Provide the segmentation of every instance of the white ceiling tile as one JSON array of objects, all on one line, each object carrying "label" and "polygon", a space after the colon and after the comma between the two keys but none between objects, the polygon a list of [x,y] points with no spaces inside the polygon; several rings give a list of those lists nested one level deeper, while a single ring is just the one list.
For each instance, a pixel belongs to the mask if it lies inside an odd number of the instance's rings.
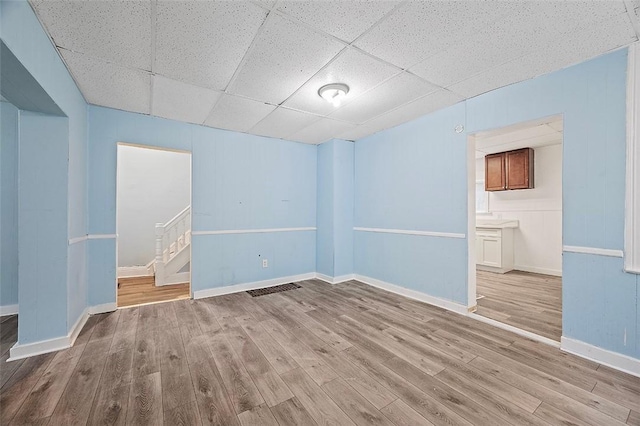
[{"label": "white ceiling tile", "polygon": [[342,133],[355,128],[357,126],[350,123],[334,120],[327,118],[321,118],[321,119],[313,123],[288,137],[289,139],[306,143],[317,144],[324,142]]},{"label": "white ceiling tile", "polygon": [[438,88],[428,83],[409,73],[402,73],[390,79],[378,86],[365,93],[345,106],[340,108],[329,116],[333,118],[354,123],[362,123],[381,114],[429,93],[436,92]]},{"label": "white ceiling tile", "polygon": [[235,80],[231,85],[229,92],[275,104],[280,104],[327,63],[344,47],[341,43],[281,17],[272,13],[269,17]]},{"label": "white ceiling tile", "polygon": [[399,69],[377,60],[355,49],[346,49],[335,60],[306,83],[289,99],[283,104],[285,106],[322,115],[329,114],[336,108],[318,95],[319,88],[329,83],[343,83],[348,85],[350,90],[342,105],[344,105],[386,79],[399,72]]},{"label": "white ceiling tile", "polygon": [[609,19],[615,16],[626,12],[626,8],[623,1],[615,0],[602,1],[586,0],[571,0],[567,1],[557,1],[537,2],[536,6],[540,12],[542,21],[556,30],[561,33],[567,33],[572,31],[577,27],[583,27]]},{"label": "white ceiling tile", "polygon": [[226,94],[223,94],[204,124],[213,127],[246,132],[265,117],[276,108],[275,106],[252,100]]},{"label": "white ceiling tile", "polygon": [[89,103],[128,111],[149,114],[150,110],[150,94],[151,76],[148,72],[124,67],[82,54],[61,49],[61,53],[81,91]]},{"label": "white ceiling tile", "polygon": [[487,23],[497,19],[515,7],[510,2],[490,1],[479,2],[478,1],[412,1],[399,8],[389,17],[355,42],[355,45],[372,54],[401,67],[407,68],[452,45],[457,41],[465,38],[483,28]]},{"label": "white ceiling tile", "polygon": [[471,77],[486,70],[531,53],[539,48],[541,44],[548,44],[550,40],[558,37],[558,33],[554,30],[540,24],[538,13],[536,9],[524,5],[517,12],[490,23],[482,30],[470,37],[463,39],[453,46],[434,55],[410,69],[413,73],[441,86],[447,86]]},{"label": "white ceiling tile", "polygon": [[157,20],[155,62],[154,71],[172,78],[204,87],[221,90],[225,89],[266,16],[267,10],[248,2],[226,1],[158,1],[157,6]]},{"label": "white ceiling tile", "polygon": [[375,122],[369,122],[360,125],[337,136],[337,138],[347,140],[354,141],[358,140],[382,130]]},{"label": "white ceiling tile", "polygon": [[427,95],[393,110],[374,118],[373,121],[375,121],[385,128],[390,128],[409,121],[419,117],[455,104],[463,100],[462,97],[445,89],[442,89],[438,91]]},{"label": "white ceiling tile", "polygon": [[299,20],[346,41],[351,42],[368,29],[400,2],[396,0],[391,1],[367,0],[348,1],[340,0],[320,0],[318,1],[283,1],[278,4],[278,9]]},{"label": "white ceiling tile", "polygon": [[192,123],[202,124],[211,111],[215,103],[221,95],[221,92],[195,86],[185,83],[156,75],[153,78],[153,92],[151,114],[157,116]]},{"label": "white ceiling tile", "polygon": [[250,133],[259,135],[285,139],[291,135],[312,123],[321,117],[297,111],[279,107],[257,124],[250,129]]},{"label": "white ceiling tile", "polygon": [[634,42],[637,38],[626,13],[566,35],[551,42],[547,45],[541,47],[537,52],[490,69],[461,82],[451,85],[449,89],[466,97],[472,97],[511,84],[555,71],[583,61],[608,51]]},{"label": "white ceiling tile", "polygon": [[450,106],[463,100],[460,96],[444,89],[438,91],[420,98],[410,103],[378,116],[367,122],[364,125],[340,135],[340,137],[347,138],[351,140],[355,140],[373,133],[386,129],[391,128],[437,110]]},{"label": "white ceiling tile", "polygon": [[53,1],[31,0],[36,12],[57,45],[73,51],[86,54],[123,65],[147,70],[151,70],[151,1]]}]

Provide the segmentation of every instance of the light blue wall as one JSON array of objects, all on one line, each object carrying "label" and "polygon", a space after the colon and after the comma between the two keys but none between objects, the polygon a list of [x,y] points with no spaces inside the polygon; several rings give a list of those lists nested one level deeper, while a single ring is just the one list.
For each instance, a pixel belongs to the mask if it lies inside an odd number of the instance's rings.
[{"label": "light blue wall", "polygon": [[[468,134],[558,114],[564,116],[563,171],[563,245],[623,250],[625,167],[626,74],[627,50],[621,50],[558,72],[499,89],[356,142],[356,226],[466,233],[467,196],[466,169],[466,139]],[[640,283],[637,276],[622,272],[622,259],[565,253],[563,260],[563,336],[640,359],[638,296]],[[467,240],[356,232],[356,272],[443,298],[466,304],[467,271],[466,260]],[[467,131],[457,135],[453,129],[462,123]]]},{"label": "light blue wall", "polygon": [[0,306],[18,305],[18,123],[19,111],[12,104],[5,102],[0,102],[0,170],[1,190],[0,209],[1,213],[0,232]]},{"label": "light blue wall", "polygon": [[[564,117],[563,162],[563,245],[624,250],[624,209],[626,138],[626,82],[627,50],[624,49],[549,75],[498,90],[468,101],[467,126],[469,132],[498,127],[530,119],[562,113]],[[563,253],[563,335],[640,359],[640,346],[638,316],[638,296],[640,284],[636,275],[623,273],[623,260],[618,258],[611,259],[600,256]]]},{"label": "light blue wall", "polygon": [[[68,239],[86,235],[87,221],[87,202],[86,198],[87,188],[86,157],[87,125],[86,104],[81,94],[26,0],[0,2],[0,38],[45,92],[48,98],[52,99],[68,118],[68,134],[64,151],[67,156],[54,159],[61,164],[53,164],[54,158],[48,159],[50,166],[56,169],[65,170],[68,176],[64,209],[66,220],[65,232]],[[66,301],[57,308],[65,311],[66,327],[65,335],[76,322],[87,305],[87,294],[86,253],[85,242],[64,249],[64,275],[67,287],[61,291]],[[53,233],[44,237],[53,239],[57,238],[57,231],[50,231]],[[38,323],[47,319],[43,316],[38,316]],[[46,337],[60,337],[52,334]],[[43,330],[49,326],[42,325]],[[18,326],[22,327],[22,319]]]},{"label": "light blue wall", "polygon": [[[413,121],[359,140],[355,145],[355,227],[410,230],[466,234],[467,220],[467,190],[466,135],[457,133],[452,129],[465,121],[465,104],[461,103]],[[355,231],[355,273],[381,280],[462,304],[467,304],[467,240],[461,239]]]},{"label": "light blue wall", "polygon": [[69,130],[67,117],[56,117],[23,111],[20,114],[19,180],[18,196],[19,202],[18,226],[19,230],[19,299],[20,303],[18,341],[22,344],[67,335],[67,250],[68,246],[67,231],[67,199],[68,180],[67,167]]},{"label": "light blue wall", "polygon": [[334,277],[334,167],[333,169],[334,146],[332,141],[319,145],[317,149],[317,224],[316,271],[330,277]]},{"label": "light blue wall", "polygon": [[[93,106],[89,110],[89,234],[114,234],[116,213],[116,143],[125,142],[192,151],[192,232],[234,230],[314,227],[316,222],[316,146],[215,129]],[[315,271],[315,231],[296,231],[291,232],[220,235],[193,235],[192,258],[192,287],[194,291],[306,273]],[[90,275],[89,297],[91,305],[115,302],[115,241],[107,239],[91,239],[89,243],[89,266],[102,273]],[[261,268],[264,257],[269,261],[269,268]]]},{"label": "light blue wall", "polygon": [[353,273],[353,256],[354,174],[354,143],[342,140],[335,139],[324,143],[318,147],[318,181],[317,196],[318,200],[317,213],[317,253],[316,260],[317,272],[332,277],[338,277]]}]

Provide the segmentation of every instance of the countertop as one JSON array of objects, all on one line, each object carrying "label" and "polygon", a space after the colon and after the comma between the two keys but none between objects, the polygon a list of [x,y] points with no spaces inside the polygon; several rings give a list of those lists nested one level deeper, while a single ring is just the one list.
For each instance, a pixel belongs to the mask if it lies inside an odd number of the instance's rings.
[{"label": "countertop", "polygon": [[477,218],[476,223],[476,228],[492,229],[519,228],[519,221],[511,219],[493,219]]}]

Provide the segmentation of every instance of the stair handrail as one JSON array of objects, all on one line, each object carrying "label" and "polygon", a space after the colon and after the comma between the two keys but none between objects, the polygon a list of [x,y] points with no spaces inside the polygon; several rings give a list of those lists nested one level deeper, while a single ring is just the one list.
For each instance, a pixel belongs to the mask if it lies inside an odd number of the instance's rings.
[{"label": "stair handrail", "polygon": [[[184,247],[190,243],[190,204],[166,223],[156,223],[155,228],[156,241],[155,266],[156,284],[163,279],[164,271],[164,265]],[[173,252],[171,250],[173,244]]]}]

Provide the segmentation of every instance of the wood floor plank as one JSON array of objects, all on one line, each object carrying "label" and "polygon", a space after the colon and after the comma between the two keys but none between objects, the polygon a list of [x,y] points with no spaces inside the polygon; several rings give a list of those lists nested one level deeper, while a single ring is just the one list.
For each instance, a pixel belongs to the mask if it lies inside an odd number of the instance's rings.
[{"label": "wood floor plank", "polygon": [[269,409],[266,405],[261,405],[239,414],[238,417],[240,421],[243,426],[279,426],[278,423]]},{"label": "wood floor plank", "polygon": [[195,388],[196,398],[201,420],[206,425],[213,425],[222,426],[239,424],[236,414],[227,392],[223,384],[223,380],[215,363],[211,357],[203,360],[199,363],[190,366],[192,382]]},{"label": "wood floor plank", "polygon": [[289,387],[312,418],[320,425],[328,424],[343,425],[355,425],[349,418],[317,384],[301,369],[296,369],[283,374],[282,377]]},{"label": "wood floor plank", "polygon": [[[478,357],[471,362],[474,367],[493,375],[511,385],[529,393],[533,396],[575,417],[585,424],[595,425],[608,424],[623,424],[625,421],[618,420],[601,411],[600,402],[606,410],[619,417],[624,416],[624,412],[602,399],[595,400],[586,395],[581,395],[577,392],[571,395],[566,395],[550,388],[541,383],[532,380],[520,374],[522,371],[515,372],[503,365],[490,362]],[[560,382],[555,379],[550,379],[552,384],[556,385]]]},{"label": "wood floor plank", "polygon": [[[237,425],[243,423],[316,424],[413,424],[616,425],[640,423],[640,379],[462,315],[457,314],[354,281],[332,285],[309,279],[301,283],[302,288],[258,297],[243,292],[194,301],[187,300],[122,309],[117,312],[90,316],[71,349],[0,366],[0,424],[192,424]],[[530,312],[524,312],[518,320],[532,326],[553,328],[562,315],[553,305],[562,299],[553,282],[524,275],[504,289],[511,277],[497,276],[487,286],[488,310],[502,309],[509,302],[520,308],[530,302]],[[1,322],[0,350],[8,349],[18,335],[16,317]],[[0,354],[0,361],[7,360],[7,352]]]},{"label": "wood floor plank", "polygon": [[258,347],[244,331],[240,326],[231,328],[225,332],[228,341],[235,352],[239,357],[265,401],[268,407],[272,407],[294,396],[261,352]]},{"label": "wood floor plank", "polygon": [[500,418],[494,414],[489,413],[485,408],[470,398],[459,392],[437,379],[425,373],[413,365],[400,358],[393,358],[385,362],[385,366],[389,368],[397,374],[449,409],[463,417],[475,425],[502,425],[506,426],[510,423]]},{"label": "wood floor plank", "polygon": [[562,333],[562,324],[561,315],[554,315],[553,312],[560,313],[562,308],[561,291],[562,291],[561,278],[553,276],[514,271],[504,274],[499,274],[483,271],[477,271],[477,292],[485,297],[478,300],[478,314],[494,319],[554,340],[559,341]]},{"label": "wood floor plank", "polygon": [[164,412],[164,426],[187,426],[200,425],[202,424],[196,402],[192,401]]},{"label": "wood floor plank", "polygon": [[427,420],[400,399],[397,400],[383,408],[380,411],[397,426],[430,426],[434,424]]},{"label": "wood floor plank", "polygon": [[146,375],[135,377],[132,381],[128,404],[126,425],[144,425],[155,426],[163,424],[162,389],[161,376],[160,371]]},{"label": "wood floor plank", "polygon": [[108,387],[99,385],[87,425],[125,425],[128,405],[129,401],[130,383],[119,387]]},{"label": "wood floor plank", "polygon": [[133,363],[133,377],[155,373],[160,371],[159,337],[159,331],[151,328],[139,327],[136,336]]},{"label": "wood floor plank", "polygon": [[171,410],[195,400],[195,395],[192,384],[185,350],[179,329],[174,327],[163,330],[159,340],[160,353],[162,401],[164,410]]},{"label": "wood floor plank", "polygon": [[94,398],[106,361],[111,342],[106,338],[88,342],[75,369],[70,377],[65,389],[50,420],[51,424],[80,425],[85,425],[90,415],[93,404]]},{"label": "wood floor plank", "polygon": [[405,403],[432,423],[436,425],[449,425],[453,424],[468,425],[473,424],[466,420],[454,411],[448,408],[428,395],[401,376],[382,364],[372,363],[361,353],[357,347],[353,347],[344,351],[352,362],[362,368],[372,376],[383,383],[401,398]]},{"label": "wood floor plank", "polygon": [[265,402],[263,398],[237,355],[229,344],[224,336],[219,334],[211,336],[210,344],[214,360],[235,410],[237,414],[244,412],[264,403]]},{"label": "wood floor plank", "polygon": [[129,385],[133,376],[134,346],[108,355],[100,383],[100,387],[107,388],[121,387],[125,385]]},{"label": "wood floor plank", "polygon": [[315,426],[317,423],[312,418],[308,412],[300,402],[297,397],[294,397],[271,408],[272,413],[276,419],[280,426]]},{"label": "wood floor plank", "polygon": [[640,425],[640,412],[639,412],[632,410],[627,420],[627,424],[630,425]]},{"label": "wood floor plank", "polygon": [[336,373],[321,359],[310,349],[275,320],[266,320],[262,324],[266,331],[285,349],[298,365],[300,365],[311,378],[319,385],[323,384],[338,377]]},{"label": "wood floor plank", "polygon": [[148,303],[152,303],[182,299],[190,298],[190,286],[188,282],[176,284],[160,286],[156,286],[154,276],[141,276],[139,277],[123,277],[118,279],[117,303],[118,307],[124,307]]},{"label": "wood floor plank", "polygon": [[263,327],[253,317],[245,316],[236,318],[243,329],[251,338],[274,368],[280,374],[286,372],[299,367],[299,366],[282,346],[272,338],[269,335]]},{"label": "wood floor plank", "polygon": [[323,385],[322,388],[333,400],[351,419],[355,423],[360,426],[371,425],[378,425],[393,426],[393,423],[390,421],[363,397],[341,379],[338,378]]},{"label": "wood floor plank", "polygon": [[27,397],[14,417],[12,424],[30,424],[35,422],[39,419],[48,418],[52,415],[65,388],[77,364],[84,349],[84,345],[57,352],[45,371]]},{"label": "wood floor plank", "polygon": [[[2,387],[0,391],[0,424],[9,424],[16,413],[31,391],[47,369],[55,354],[51,353],[25,359],[20,362],[14,362],[16,366],[20,366]],[[2,369],[6,368],[6,364],[2,364]]]},{"label": "wood floor plank", "polygon": [[91,336],[89,341],[92,341],[106,338],[111,339],[114,335],[121,312],[119,309],[115,311],[96,315],[97,319]]}]

